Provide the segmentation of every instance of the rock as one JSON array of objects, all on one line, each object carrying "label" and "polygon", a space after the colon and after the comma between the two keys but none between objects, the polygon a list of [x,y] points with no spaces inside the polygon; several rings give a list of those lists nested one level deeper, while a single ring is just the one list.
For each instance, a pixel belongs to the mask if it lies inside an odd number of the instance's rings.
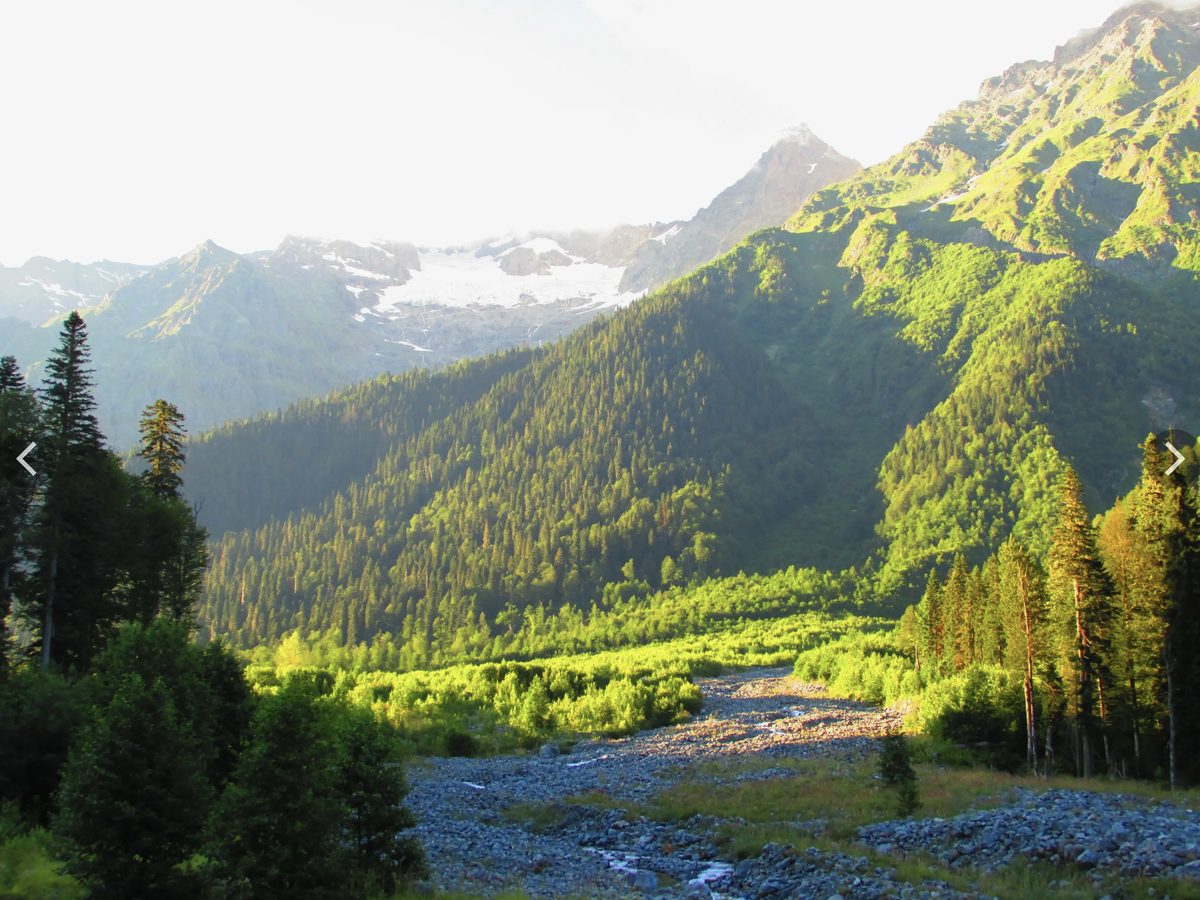
[{"label": "rock", "polygon": [[627,883],[635,889],[649,893],[657,891],[659,885],[657,876],[654,873],[640,870],[639,871],[626,873],[625,878]]},{"label": "rock", "polygon": [[734,871],[735,876],[739,878],[744,878],[751,872],[754,866],[754,860],[750,859],[745,859],[738,863]]},{"label": "rock", "polygon": [[560,754],[560,750],[556,745],[548,743],[542,746],[539,753],[540,758],[547,759],[558,757]]},{"label": "rock", "polygon": [[1096,851],[1087,848],[1075,858],[1075,862],[1078,867],[1085,870],[1093,868],[1098,864],[1100,857]]}]

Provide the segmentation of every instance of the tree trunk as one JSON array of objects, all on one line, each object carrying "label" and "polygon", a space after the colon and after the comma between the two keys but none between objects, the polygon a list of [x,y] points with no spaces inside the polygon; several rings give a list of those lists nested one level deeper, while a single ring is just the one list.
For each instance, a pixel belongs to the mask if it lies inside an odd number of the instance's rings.
[{"label": "tree trunk", "polygon": [[59,549],[60,523],[56,514],[54,529],[54,540],[51,553],[50,571],[47,587],[40,665],[41,671],[46,671],[49,667],[51,656],[51,645],[54,632],[54,624],[53,611],[55,596]]},{"label": "tree trunk", "polygon": [[1083,625],[1079,581],[1077,577],[1073,580],[1077,630],[1077,648],[1079,668],[1079,687],[1077,717],[1078,729],[1081,733],[1077,735],[1079,746],[1077,751],[1082,757],[1082,770],[1077,764],[1077,773],[1089,778],[1093,776],[1093,756],[1091,743],[1091,703],[1090,662],[1087,652],[1087,635]]},{"label": "tree trunk", "polygon": [[1024,685],[1025,708],[1027,731],[1027,755],[1032,774],[1036,777],[1038,773],[1037,766],[1037,759],[1035,721],[1035,713],[1033,697],[1032,673],[1027,672]]},{"label": "tree trunk", "polygon": [[1053,715],[1048,715],[1047,720],[1045,750],[1044,754],[1043,769],[1044,777],[1048,779],[1052,772],[1052,767],[1053,751],[1052,744],[1053,722]]},{"label": "tree trunk", "polygon": [[1167,667],[1167,693],[1169,721],[1169,754],[1170,784],[1173,792],[1176,788],[1176,723],[1175,696],[1173,688],[1173,660],[1168,652]]}]

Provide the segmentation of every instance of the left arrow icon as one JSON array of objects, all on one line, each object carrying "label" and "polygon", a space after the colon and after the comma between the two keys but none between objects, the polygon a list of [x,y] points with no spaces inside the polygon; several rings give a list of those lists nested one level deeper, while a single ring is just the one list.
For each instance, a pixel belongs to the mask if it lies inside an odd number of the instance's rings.
[{"label": "left arrow icon", "polygon": [[37,476],[35,471],[24,458],[36,447],[36,442],[31,442],[17,457],[17,461],[28,471],[31,476]]}]

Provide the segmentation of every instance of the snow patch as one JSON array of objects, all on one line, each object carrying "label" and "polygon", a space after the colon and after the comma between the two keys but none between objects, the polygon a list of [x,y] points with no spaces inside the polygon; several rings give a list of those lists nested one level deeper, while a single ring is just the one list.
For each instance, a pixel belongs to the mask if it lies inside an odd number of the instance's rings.
[{"label": "snow patch", "polygon": [[[607,266],[572,256],[572,266],[553,266],[549,275],[510,276],[501,269],[499,258],[490,256],[476,257],[473,251],[450,251],[428,250],[418,252],[420,271],[412,271],[408,282],[386,286],[374,310],[382,314],[396,312],[399,307],[428,305],[458,307],[477,305],[509,308],[528,304],[530,297],[537,304],[549,304],[561,301],[578,301],[589,308],[626,306],[646,292],[621,292],[619,287],[625,268]],[[556,249],[563,252],[556,242],[543,238],[536,238],[522,245],[538,252]]]},{"label": "snow patch", "polygon": [[407,340],[402,339],[400,340],[389,340],[386,342],[407,346],[418,352],[433,352],[431,348],[422,347]]},{"label": "snow patch", "polygon": [[49,284],[31,276],[28,281],[18,282],[18,286],[32,286],[37,285],[47,293],[56,297],[73,297],[80,301],[79,305],[83,307],[89,307],[101,297],[86,295],[74,290],[65,289],[58,283]]},{"label": "snow patch", "polygon": [[360,294],[367,289],[364,287],[354,285],[346,284],[345,286],[346,290],[347,290],[354,294],[356,298]]},{"label": "snow patch", "polygon": [[810,163],[808,170],[809,174],[811,174],[815,169],[819,163],[812,163],[811,165]]},{"label": "snow patch", "polygon": [[650,240],[658,242],[665,246],[667,242],[681,231],[681,226],[677,225],[674,225],[665,232],[657,236],[651,237]]}]

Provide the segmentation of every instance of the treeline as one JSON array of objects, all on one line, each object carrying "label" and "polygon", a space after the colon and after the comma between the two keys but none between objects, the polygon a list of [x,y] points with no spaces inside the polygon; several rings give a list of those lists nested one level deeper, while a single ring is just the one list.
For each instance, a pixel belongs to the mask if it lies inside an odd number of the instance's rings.
[{"label": "treeline", "polygon": [[870,580],[854,569],[838,574],[792,568],[769,575],[739,574],[653,592],[648,582],[624,581],[605,586],[604,599],[586,611],[567,604],[556,611],[540,604],[522,609],[510,603],[495,617],[494,627],[485,621],[476,630],[461,632],[450,646],[430,646],[384,633],[348,647],[340,631],[304,634],[298,628],[287,633],[276,643],[259,645],[247,653],[255,662],[282,666],[313,665],[356,672],[375,671],[405,672],[435,666],[494,660],[516,660],[581,655],[705,635],[718,636],[747,622],[780,620],[809,613],[833,615],[861,610],[872,600]]},{"label": "treeline", "polygon": [[584,610],[604,598],[604,584],[641,583],[654,590],[717,574],[745,553],[741,545],[818,490],[816,434],[806,412],[772,375],[760,352],[733,337],[696,280],[687,280],[611,320],[591,324],[499,379],[481,398],[399,442],[368,475],[319,507],[252,530],[225,534],[217,544],[201,616],[213,635],[227,635],[238,648],[276,641],[297,628],[305,635],[339,633],[350,647],[391,633],[424,664],[434,649],[490,641],[507,604],[555,612],[567,604]]},{"label": "treeline", "polygon": [[1080,484],[1070,469],[1063,478],[1057,528],[1044,562],[1011,539],[981,566],[971,569],[960,555],[943,583],[932,573],[922,602],[905,615],[900,636],[914,651],[916,668],[924,684],[957,679],[959,708],[950,712],[949,731],[967,735],[980,722],[1010,718],[1008,734],[1019,734],[1026,763],[1034,771],[1068,770],[1085,777],[1100,773],[1194,781],[1200,776],[1200,764],[1187,750],[1200,740],[1200,668],[1195,650],[1200,643],[1200,519],[1194,457],[1167,476],[1173,456],[1159,450],[1153,434],[1145,442],[1141,483],[1094,523],[1087,513]]}]

